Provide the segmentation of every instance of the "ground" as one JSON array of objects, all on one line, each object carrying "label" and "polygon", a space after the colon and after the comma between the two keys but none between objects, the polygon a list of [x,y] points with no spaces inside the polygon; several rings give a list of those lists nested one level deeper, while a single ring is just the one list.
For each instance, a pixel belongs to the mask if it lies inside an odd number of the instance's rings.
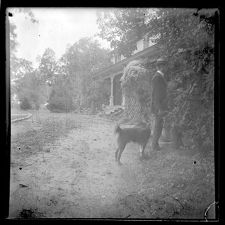
[{"label": "ground", "polygon": [[91,115],[80,115],[72,113],[50,113],[46,111],[37,112],[33,112],[33,118],[11,124],[11,165],[10,188],[10,207],[9,218],[26,218],[30,217],[53,218],[150,218],[204,219],[204,210],[215,200],[214,179],[214,164],[213,151],[206,155],[192,150],[174,150],[169,143],[161,143],[162,150],[154,153],[150,147],[151,139],[146,148],[149,159],[139,160],[139,147],[135,144],[128,144],[121,158],[122,166],[115,163],[116,137],[113,133],[116,122]]}]

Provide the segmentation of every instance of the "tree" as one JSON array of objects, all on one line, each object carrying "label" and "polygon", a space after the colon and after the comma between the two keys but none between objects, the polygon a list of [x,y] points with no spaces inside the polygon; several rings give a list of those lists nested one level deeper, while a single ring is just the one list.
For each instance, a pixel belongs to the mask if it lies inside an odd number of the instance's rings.
[{"label": "tree", "polygon": [[13,81],[21,78],[27,73],[31,73],[34,69],[31,61],[21,58],[19,58],[15,57],[11,64],[11,81]]},{"label": "tree", "polygon": [[[10,69],[11,89],[11,99],[13,100],[17,92],[17,88],[15,85],[15,81],[23,77],[24,74],[29,73],[33,71],[32,64],[32,63],[27,60],[20,58],[16,57],[17,47],[19,44],[17,41],[16,26],[11,19],[13,15],[18,13],[22,13],[26,19],[28,19],[33,23],[38,23],[38,21],[34,16],[30,8],[11,8],[7,10],[8,12],[9,18],[9,22],[10,42]],[[25,104],[26,106],[26,101]]]},{"label": "tree", "polygon": [[[12,16],[11,17],[15,14],[22,13],[26,19],[28,19],[33,23],[38,23],[38,21],[35,17],[31,9],[27,8],[10,8],[10,10],[8,10],[8,15]],[[10,41],[10,54],[11,56],[15,56],[16,48],[18,45],[18,43],[16,39],[17,37],[16,30],[16,26],[12,21],[10,18],[9,22],[11,23],[9,23]]]},{"label": "tree", "polygon": [[97,14],[97,22],[100,30],[99,35],[101,38],[105,39],[110,42],[113,49],[118,49],[119,53],[125,56],[130,56],[136,48],[136,42],[144,36],[148,30],[147,23],[150,18],[155,15],[156,10],[152,10],[145,8],[126,8],[124,9],[115,9],[104,11],[99,11]]},{"label": "tree", "polygon": [[68,112],[74,109],[74,106],[72,96],[69,88],[69,80],[62,76],[61,77],[57,77],[52,88],[52,90],[49,97],[48,102],[47,108],[51,111],[56,112]]},{"label": "tree", "polygon": [[[15,79],[12,86],[15,94],[16,94],[21,103],[23,109],[23,106],[30,108],[40,109],[39,108],[40,104],[44,102],[46,98],[45,93],[45,86],[41,80],[40,77],[38,70],[35,70],[28,67],[29,69],[30,70],[21,70],[20,77],[19,75],[17,79]],[[23,64],[20,66],[24,69],[24,63],[29,65],[29,61],[27,61],[22,59],[19,61]]]},{"label": "tree", "polygon": [[65,53],[60,60],[59,64],[61,65],[60,67],[61,73],[65,75],[70,81],[70,86],[71,94],[73,97],[75,106],[77,103],[81,107],[90,107],[91,101],[90,99],[95,100],[88,95],[93,95],[94,88],[95,86],[92,79],[92,74],[96,71],[100,70],[100,69],[110,65],[109,55],[107,50],[101,48],[98,42],[90,38],[82,38],[67,49]]},{"label": "tree", "polygon": [[17,35],[15,31],[16,29],[16,25],[12,23],[9,24],[10,38],[10,50],[11,56],[15,56],[16,46],[17,48],[18,42],[16,40]]},{"label": "tree", "polygon": [[32,66],[32,62],[29,61],[22,58],[20,58],[14,57],[12,61],[11,59],[10,69],[11,68],[10,72],[11,76],[11,91],[12,107],[14,104],[13,100],[16,96],[18,100],[19,99],[19,95],[18,97],[19,92],[21,92],[20,87],[20,81],[25,80],[22,78],[26,75],[24,74],[32,73],[34,70]]},{"label": "tree", "polygon": [[[16,30],[16,26],[11,19],[9,19],[9,23],[10,41],[10,64],[13,65],[17,59],[16,54],[18,43],[16,39],[17,37]],[[10,8],[10,10],[8,10],[8,15],[11,15],[11,17],[15,14],[22,13],[27,20],[28,18],[31,22],[32,23],[38,23],[38,21],[35,17],[31,9],[27,8]],[[13,66],[11,66],[11,69],[13,69]],[[11,74],[11,77],[13,77],[13,74]]]},{"label": "tree", "polygon": [[36,18],[35,17],[31,9],[32,8],[23,8],[19,7],[21,8],[10,8],[8,11],[12,16],[14,16],[12,15],[16,13],[16,14],[21,13],[24,15],[25,19],[27,19],[31,21],[33,23],[39,23],[38,19]]},{"label": "tree", "polygon": [[106,80],[100,81],[102,80],[95,81],[93,80],[90,84],[90,85],[87,91],[87,103],[88,105],[93,107],[92,109],[92,113],[95,113],[97,109],[98,110],[101,110],[102,108],[102,104],[106,105],[109,103],[108,101],[110,97],[110,83]]},{"label": "tree", "polygon": [[24,96],[21,100],[20,104],[20,108],[23,110],[27,110],[32,109],[32,106],[29,100],[25,97]]},{"label": "tree", "polygon": [[57,62],[56,63],[55,53],[53,49],[47,48],[43,54],[40,60],[39,68],[41,78],[43,82],[54,82],[55,75],[58,71]]},{"label": "tree", "polygon": [[52,90],[48,102],[49,103],[48,108],[53,111],[55,110],[60,111],[68,111],[76,109],[85,108],[90,108],[93,104],[98,108],[100,104],[100,101],[104,99],[102,96],[99,86],[100,85],[93,81],[92,77],[92,73],[106,66],[110,63],[107,50],[101,48],[98,42],[90,38],[82,38],[71,46],[68,46],[66,51],[61,58],[57,61],[54,60],[54,54],[50,51],[43,55],[40,66],[39,68],[42,74],[51,74],[46,76],[46,80],[52,81]]}]

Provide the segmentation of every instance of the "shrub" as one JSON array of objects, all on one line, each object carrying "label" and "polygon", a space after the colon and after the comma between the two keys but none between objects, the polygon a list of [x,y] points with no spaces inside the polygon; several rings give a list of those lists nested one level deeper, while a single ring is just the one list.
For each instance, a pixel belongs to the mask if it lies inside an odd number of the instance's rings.
[{"label": "shrub", "polygon": [[20,104],[20,108],[23,110],[27,110],[32,108],[32,107],[29,101],[25,96],[21,101]]},{"label": "shrub", "polygon": [[65,89],[61,89],[57,87],[54,87],[49,97],[47,108],[49,110],[53,112],[68,112],[74,110],[75,107],[74,106],[72,96],[71,97],[70,93],[66,92]]}]

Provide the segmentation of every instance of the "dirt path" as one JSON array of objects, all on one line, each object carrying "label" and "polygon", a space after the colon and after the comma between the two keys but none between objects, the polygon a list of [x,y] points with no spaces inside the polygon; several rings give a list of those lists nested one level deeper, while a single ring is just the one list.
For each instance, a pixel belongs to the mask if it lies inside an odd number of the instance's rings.
[{"label": "dirt path", "polygon": [[[193,180],[193,161],[199,160],[194,158],[193,154],[179,153],[173,151],[168,147],[157,153],[149,152],[150,156],[149,160],[141,161],[139,158],[138,146],[134,144],[129,144],[126,148],[122,156],[123,166],[118,166],[115,161],[114,157],[116,146],[116,141],[113,132],[114,128],[114,124],[105,120],[99,120],[91,118],[87,116],[79,116],[79,121],[82,125],[80,129],[73,129],[68,136],[57,141],[54,146],[44,146],[44,151],[25,159],[21,163],[20,167],[12,167],[11,172],[11,176],[10,217],[15,217],[23,209],[32,209],[38,217],[59,218],[159,218],[181,217],[184,216],[193,218],[203,215],[203,209],[212,199],[211,197],[204,202],[202,206],[198,206],[199,210],[188,208],[185,205],[185,200],[182,196],[189,182],[184,179],[182,183],[178,175],[184,173]],[[163,157],[166,160],[162,161],[157,160]],[[147,151],[150,149],[147,145]],[[180,167],[180,171],[176,170]]]}]

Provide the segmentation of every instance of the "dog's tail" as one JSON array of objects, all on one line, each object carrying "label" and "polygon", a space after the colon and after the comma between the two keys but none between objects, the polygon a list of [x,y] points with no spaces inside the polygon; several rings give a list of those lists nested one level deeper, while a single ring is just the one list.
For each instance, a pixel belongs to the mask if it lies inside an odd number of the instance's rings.
[{"label": "dog's tail", "polygon": [[114,131],[115,135],[116,133],[120,133],[122,129],[120,128],[119,124],[117,124]]}]

